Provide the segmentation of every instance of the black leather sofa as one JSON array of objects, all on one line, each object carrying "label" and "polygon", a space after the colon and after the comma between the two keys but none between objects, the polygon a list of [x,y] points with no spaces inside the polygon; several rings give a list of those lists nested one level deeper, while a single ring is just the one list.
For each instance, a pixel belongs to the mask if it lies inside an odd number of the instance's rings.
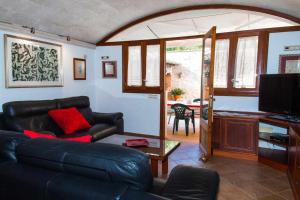
[{"label": "black leather sofa", "polygon": [[[16,101],[3,104],[3,112],[0,116],[0,130],[7,130],[21,132],[25,130],[30,130],[38,132],[50,131],[59,137],[77,137],[89,134],[91,135],[93,141],[98,140],[113,134],[121,134],[124,132],[123,121],[123,113],[97,113],[91,111],[89,98],[85,96],[78,96],[80,97],[75,97],[60,99],[32,101]],[[69,108],[72,107],[76,107],[88,121],[93,126],[88,130],[82,130],[70,135],[63,134],[63,132],[48,115],[48,111],[54,109]]]},{"label": "black leather sofa", "polygon": [[153,179],[150,168],[148,156],[137,150],[115,145],[96,143],[80,143],[62,140],[38,139],[29,139],[24,135],[17,133],[4,131],[0,131],[0,200],[18,200],[22,199],[39,200],[139,200],[164,200],[168,199],[181,200],[215,200],[217,196],[219,181],[219,177],[217,173],[210,170],[185,166],[178,166],[172,170],[171,174],[166,182]]}]

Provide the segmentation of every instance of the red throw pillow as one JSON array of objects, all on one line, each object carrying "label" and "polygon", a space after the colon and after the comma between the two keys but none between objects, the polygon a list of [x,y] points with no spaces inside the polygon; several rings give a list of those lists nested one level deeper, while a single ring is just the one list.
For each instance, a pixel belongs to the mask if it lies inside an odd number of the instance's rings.
[{"label": "red throw pillow", "polygon": [[32,131],[28,130],[24,130],[24,134],[29,137],[32,138],[42,138],[55,139],[56,137],[52,135],[39,133]]},{"label": "red throw pillow", "polygon": [[73,108],[63,109],[57,109],[48,111],[49,116],[55,121],[60,128],[62,128],[65,134],[71,134],[79,130],[91,128],[91,126],[89,123],[75,107],[71,107]]},{"label": "red throw pillow", "polygon": [[72,138],[63,138],[63,140],[75,141],[80,142],[84,142],[88,143],[91,142],[92,137],[90,135],[86,135],[84,136]]}]

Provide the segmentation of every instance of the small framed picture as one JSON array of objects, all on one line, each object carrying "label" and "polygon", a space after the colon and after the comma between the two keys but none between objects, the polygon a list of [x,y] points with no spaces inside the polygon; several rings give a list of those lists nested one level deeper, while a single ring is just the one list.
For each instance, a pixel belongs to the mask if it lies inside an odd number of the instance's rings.
[{"label": "small framed picture", "polygon": [[103,78],[117,78],[117,62],[115,61],[102,61],[102,68],[103,74]]},{"label": "small framed picture", "polygon": [[292,54],[288,55],[280,55],[280,60],[279,73],[300,73],[300,54]]},{"label": "small framed picture", "polygon": [[73,60],[73,72],[74,80],[86,80],[86,61],[85,59],[75,58]]}]

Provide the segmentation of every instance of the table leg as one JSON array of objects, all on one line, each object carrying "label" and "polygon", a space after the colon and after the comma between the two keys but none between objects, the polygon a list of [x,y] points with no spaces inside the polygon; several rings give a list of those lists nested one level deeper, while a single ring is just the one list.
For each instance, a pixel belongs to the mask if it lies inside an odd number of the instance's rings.
[{"label": "table leg", "polygon": [[167,174],[168,172],[168,158],[164,159],[166,160],[162,160],[162,174]]},{"label": "table leg", "polygon": [[158,160],[152,159],[151,160],[151,169],[153,177],[158,177]]}]

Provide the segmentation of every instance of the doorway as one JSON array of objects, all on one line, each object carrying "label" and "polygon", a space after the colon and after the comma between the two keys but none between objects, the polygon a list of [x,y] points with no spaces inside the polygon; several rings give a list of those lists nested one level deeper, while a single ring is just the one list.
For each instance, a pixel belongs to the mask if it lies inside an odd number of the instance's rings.
[{"label": "doorway", "polygon": [[[199,143],[199,136],[200,104],[199,100],[201,96],[200,92],[201,82],[202,52],[202,38],[196,38],[192,39],[187,39],[166,41],[165,46],[165,95],[166,125],[166,131],[165,138],[167,139],[176,140],[184,142]],[[175,115],[176,110],[174,108],[174,104],[182,104],[187,106],[184,114],[189,120],[176,120]]]}]

